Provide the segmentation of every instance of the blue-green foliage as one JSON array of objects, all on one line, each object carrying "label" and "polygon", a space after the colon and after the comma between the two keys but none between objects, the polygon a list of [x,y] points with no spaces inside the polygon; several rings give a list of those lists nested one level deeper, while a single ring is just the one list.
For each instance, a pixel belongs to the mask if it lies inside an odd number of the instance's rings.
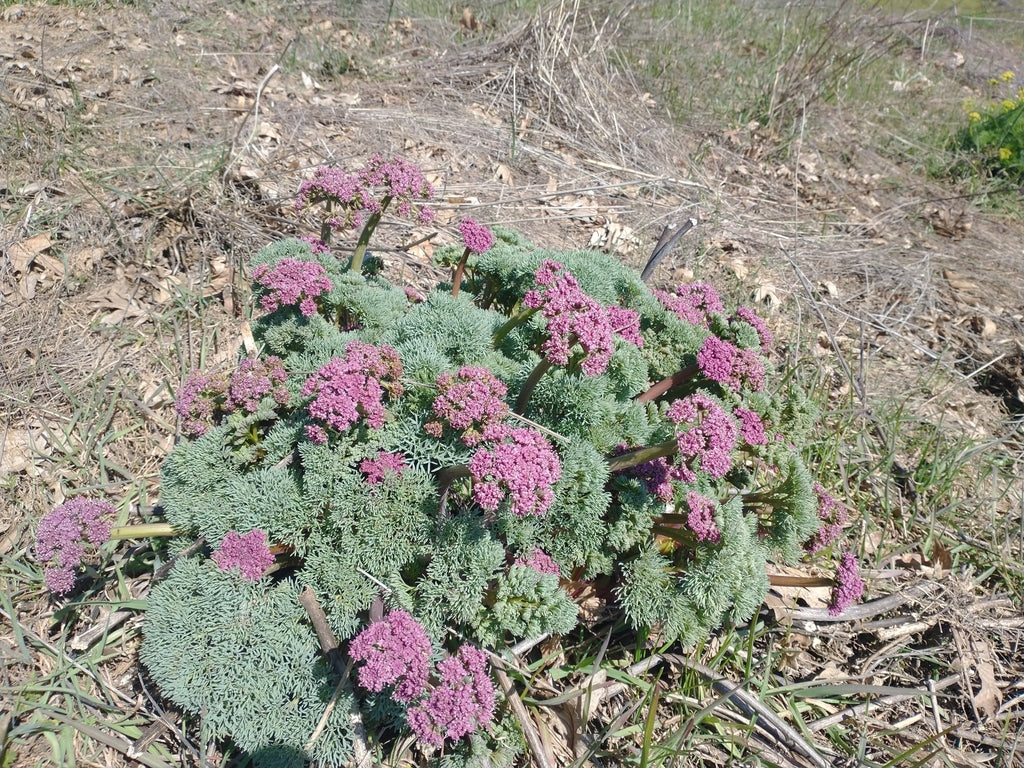
[{"label": "blue-green foliage", "polygon": [[493,599],[488,600],[488,610],[478,615],[475,627],[477,635],[485,645],[499,645],[507,632],[519,637],[537,637],[546,633],[560,635],[569,632],[576,624],[578,609],[566,593],[559,586],[558,576],[551,574],[542,574],[533,568],[522,565],[514,565],[506,572],[498,575]]},{"label": "blue-green foliage", "polygon": [[342,692],[308,756],[297,734],[312,735],[335,693],[338,681],[322,654],[317,639],[298,600],[298,587],[292,580],[245,582],[219,570],[211,563],[188,558],[178,563],[166,580],[155,586],[149,596],[145,640],[139,655],[162,692],[192,714],[199,715],[212,737],[228,736],[243,750],[271,756],[301,758],[300,766],[310,757],[328,764],[345,764],[351,757],[351,731],[347,714],[354,701]]},{"label": "blue-green foliage", "polygon": [[[634,272],[602,253],[539,251],[514,232],[499,229],[494,247],[469,259],[460,297],[439,289],[417,304],[380,278],[347,272],[343,263],[294,239],[275,244],[257,254],[253,267],[287,258],[318,262],[332,283],[331,291],[317,298],[318,314],[308,317],[285,305],[252,321],[253,335],[263,352],[283,358],[291,401],[286,407],[266,397],[256,413],[217,414],[205,436],[178,444],[163,466],[161,504],[168,520],[186,537],[206,537],[208,555],[230,531],[262,530],[279,549],[276,573],[252,585],[198,558],[183,561],[154,591],[141,655],[165,693],[191,712],[202,712],[215,735],[228,735],[268,766],[315,758],[331,765],[348,762],[349,734],[343,713],[354,703],[346,691],[309,756],[305,746],[336,685],[296,597],[305,586],[315,593],[336,636],[345,641],[365,627],[372,610],[401,608],[415,616],[441,650],[454,634],[489,647],[544,633],[569,633],[578,611],[570,596],[588,579],[610,584],[626,617],[636,628],[656,626],[664,639],[695,643],[726,620],[744,621],[756,611],[767,589],[766,560],[799,558],[818,525],[812,479],[795,449],[814,420],[814,409],[801,393],[771,390],[735,392],[694,372],[697,352],[711,332],[750,350],[760,346],[754,327],[713,314],[706,327],[685,322],[667,310]],[[559,456],[561,476],[545,514],[518,516],[507,499],[495,509],[479,507],[468,467],[480,445],[465,445],[458,430],[433,428],[437,376],[468,366],[487,368],[507,386],[510,408],[540,362],[547,324],[541,313],[525,314],[522,300],[545,259],[563,264],[595,301],[636,311],[644,343],[640,348],[619,338],[606,371],[587,377],[575,363],[547,368],[517,415],[507,417],[503,426],[538,428]],[[668,491],[655,489],[637,465],[610,467],[614,456],[647,446],[659,452],[662,470],[675,461],[675,425],[665,417],[671,401],[699,389],[712,394],[727,412],[740,407],[761,415],[768,443],[736,446],[728,474],[683,483],[677,469]],[[319,367],[344,356],[353,340],[395,349],[402,363],[401,392],[388,393],[383,427],[372,428],[362,420],[321,440],[302,386]],[[520,747],[515,739],[502,740],[500,723],[488,737],[477,733],[444,753],[441,766],[507,765]],[[685,522],[690,492],[714,500],[719,541],[697,541]],[[383,695],[359,695],[370,727],[398,728],[401,709]],[[539,548],[560,567],[562,579],[514,563]],[[641,396],[662,379],[687,369],[692,375],[659,398]],[[366,468],[383,455],[403,466],[371,481]],[[455,264],[461,249],[440,252],[441,262]],[[522,321],[502,338],[494,338],[512,317]]]},{"label": "blue-green foliage", "polygon": [[487,590],[494,576],[505,561],[505,551],[477,515],[461,514],[439,522],[435,534],[435,545],[416,588],[417,613],[430,633],[440,634],[445,624],[458,626],[475,624],[480,613],[486,610],[483,601]]}]

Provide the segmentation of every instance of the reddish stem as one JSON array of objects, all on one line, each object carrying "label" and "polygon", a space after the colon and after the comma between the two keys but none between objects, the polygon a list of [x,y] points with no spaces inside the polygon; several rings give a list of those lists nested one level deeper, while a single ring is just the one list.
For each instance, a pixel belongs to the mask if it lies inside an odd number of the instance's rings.
[{"label": "reddish stem", "polygon": [[467,247],[459,261],[453,278],[452,294],[453,298],[458,296],[464,271],[471,249]]},{"label": "reddish stem", "polygon": [[696,363],[680,370],[655,384],[645,392],[636,397],[638,402],[649,402],[653,401],[674,387],[685,383],[693,379],[699,371],[699,367]]}]

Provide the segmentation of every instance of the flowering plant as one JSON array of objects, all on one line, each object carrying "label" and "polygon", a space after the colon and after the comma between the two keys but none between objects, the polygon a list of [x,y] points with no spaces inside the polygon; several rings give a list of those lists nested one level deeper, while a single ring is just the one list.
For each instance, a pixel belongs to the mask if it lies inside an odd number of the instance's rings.
[{"label": "flowering plant", "polygon": [[[388,283],[367,266],[366,247],[385,209],[426,222],[431,188],[408,162],[376,158],[359,174],[321,168],[300,190],[299,209],[320,203],[329,210],[319,237],[273,243],[253,258],[256,356],[246,356],[229,376],[192,371],[177,395],[183,436],[163,466],[160,508],[184,552],[151,594],[140,656],[163,693],[189,712],[201,713],[211,735],[230,738],[262,765],[342,764],[365,757],[367,747],[411,730],[424,753],[451,764],[510,761],[519,745],[502,722],[509,717],[490,677],[488,656],[512,640],[574,631],[579,595],[596,593],[619,607],[633,628],[657,627],[661,637],[692,645],[727,620],[745,621],[758,609],[768,588],[767,562],[796,560],[811,551],[841,555],[834,611],[861,595],[855,557],[834,547],[846,518],[811,476],[796,449],[814,420],[813,408],[797,389],[779,389],[770,364],[771,333],[751,308],[729,312],[713,287],[699,282],[668,292],[650,290],[636,273],[600,252],[543,252],[508,230],[461,222],[462,245],[442,249],[438,260],[453,267],[452,279],[424,297]],[[50,587],[68,592],[83,537],[94,544],[103,535],[92,507],[43,521],[37,554],[60,570]],[[361,226],[354,256],[339,260],[329,246],[330,234]]]},{"label": "flowering plant", "polygon": [[951,143],[954,148],[967,154],[966,166],[975,174],[1004,179],[1014,187],[1024,181],[1024,87],[1018,87],[1013,84],[1016,75],[1011,71],[1007,71],[989,80],[989,93],[986,102],[980,105],[970,101],[964,104],[964,110],[967,114],[967,125],[960,129],[953,138]]}]

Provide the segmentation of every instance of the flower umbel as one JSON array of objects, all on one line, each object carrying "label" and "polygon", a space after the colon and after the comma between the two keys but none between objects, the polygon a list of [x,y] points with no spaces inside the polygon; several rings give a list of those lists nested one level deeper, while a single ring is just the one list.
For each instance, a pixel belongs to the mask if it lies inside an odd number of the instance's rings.
[{"label": "flower umbel", "polygon": [[711,334],[705,341],[697,355],[697,361],[701,371],[707,377],[737,392],[745,386],[754,391],[760,391],[764,385],[765,369],[757,354],[751,350],[738,348],[734,345]]},{"label": "flower umbel", "polygon": [[178,392],[175,401],[175,410],[182,421],[182,430],[188,437],[199,437],[206,433],[212,425],[217,411],[222,406],[224,396],[229,386],[222,377],[192,371]]},{"label": "flower umbel", "polygon": [[319,263],[288,258],[283,258],[272,267],[266,264],[262,264],[256,267],[253,273],[253,279],[269,290],[260,298],[260,305],[264,311],[271,312],[282,306],[298,305],[302,314],[307,317],[315,315],[317,311],[316,298],[332,290],[332,285],[326,274],[326,270]]},{"label": "flower umbel", "polygon": [[495,511],[506,495],[511,496],[511,511],[520,516],[545,514],[555,499],[552,487],[561,477],[561,464],[557,454],[544,436],[535,430],[526,428],[509,428],[498,425],[489,428],[482,434],[485,441],[495,443],[490,447],[486,446],[479,448],[470,461],[469,469],[473,479],[473,498],[484,510]]},{"label": "flower umbel", "polygon": [[827,547],[839,539],[846,524],[849,520],[849,515],[846,509],[819,483],[815,482],[813,488],[818,498],[818,505],[819,529],[805,548],[810,552],[817,552]]},{"label": "flower umbel", "polygon": [[732,466],[731,454],[736,445],[739,432],[736,422],[715,400],[699,392],[682,399],[674,401],[665,415],[679,426],[686,425],[685,429],[676,432],[676,440],[679,452],[680,463],[677,470],[683,482],[694,482],[696,478],[694,466],[713,478],[722,478]]},{"label": "flower umbel", "polygon": [[259,581],[265,570],[273,564],[274,556],[268,546],[266,532],[256,529],[240,535],[235,531],[229,531],[222,541],[220,546],[213,555],[214,560],[222,571],[229,571],[236,567],[244,578],[251,581]]},{"label": "flower umbel", "polygon": [[547,340],[542,344],[542,351],[550,362],[560,365],[568,365],[574,346],[578,344],[584,355],[579,367],[588,375],[596,376],[605,370],[614,351],[613,335],[618,335],[638,346],[642,346],[638,315],[629,309],[604,307],[583,291],[575,277],[556,262],[544,261],[536,274],[536,283],[544,290],[531,290],[524,295],[523,305],[532,309],[539,309],[546,321]]},{"label": "flower umbel", "polygon": [[492,232],[475,221],[467,218],[463,220],[459,223],[458,228],[462,236],[465,247],[470,251],[478,254],[483,253],[490,249],[494,242],[494,236]]},{"label": "flower umbel", "polygon": [[469,645],[461,645],[456,654],[445,659],[438,664],[439,682],[422,702],[409,709],[407,716],[409,726],[424,743],[441,747],[446,740],[455,741],[489,724],[493,720],[496,692],[487,670],[487,657],[483,652]]},{"label": "flower umbel", "polygon": [[678,318],[691,324],[707,327],[708,323],[707,316],[713,313],[720,313],[724,311],[724,305],[717,291],[711,285],[701,282],[688,283],[677,286],[675,294],[671,294],[663,291],[652,291],[666,309],[675,313]]},{"label": "flower umbel", "polygon": [[[500,423],[511,411],[504,399],[507,393],[507,386],[486,368],[466,366],[459,369],[455,374],[443,373],[437,379],[437,396],[433,404],[434,413],[446,422],[454,429],[463,433],[462,440],[470,447],[480,442],[484,430],[489,426]],[[432,421],[425,425],[426,432],[440,438],[444,428],[442,422]]]},{"label": "flower umbel", "polygon": [[865,584],[860,576],[857,560],[852,552],[843,552],[836,577],[836,583],[833,589],[830,604],[828,610],[830,615],[837,616],[862,597],[865,588]]},{"label": "flower umbel", "polygon": [[408,703],[423,693],[427,685],[431,644],[424,628],[406,611],[395,610],[379,621],[371,624],[354,638],[349,645],[349,655],[353,661],[363,663],[358,674],[359,685],[371,691],[379,692],[386,686],[394,686],[394,699]]},{"label": "flower umbel", "polygon": [[688,492],[686,499],[686,504],[688,508],[687,524],[696,537],[697,541],[717,543],[721,540],[721,533],[714,519],[714,513],[717,506],[716,501],[695,492]]},{"label": "flower umbel", "polygon": [[37,532],[36,555],[45,565],[45,580],[48,588],[55,594],[67,594],[74,585],[76,569],[81,563],[86,551],[86,544],[99,545],[109,538],[111,530],[109,519],[116,511],[110,504],[78,496],[57,507],[41,519]]},{"label": "flower umbel", "polygon": [[369,458],[362,461],[359,466],[360,471],[366,476],[366,482],[371,485],[379,485],[390,477],[400,477],[406,466],[403,455],[399,453],[391,453],[383,451],[379,451],[376,458]]},{"label": "flower umbel", "polygon": [[290,399],[288,391],[284,384],[287,378],[281,359],[275,356],[270,356],[264,359],[246,358],[232,375],[228,384],[226,401],[224,406],[227,411],[243,410],[249,413],[257,411],[263,397],[271,395],[277,405],[287,405]]},{"label": "flower umbel", "polygon": [[[384,396],[399,397],[403,390],[399,380],[403,369],[397,352],[389,346],[378,347],[358,341],[351,341],[346,346],[346,357],[335,358],[320,368],[303,386],[301,392],[304,397],[315,396],[307,410],[313,418],[338,431],[345,431],[362,417],[371,428],[378,429],[384,425]],[[327,438],[320,425],[311,425],[320,431],[308,432],[315,443]]]},{"label": "flower umbel", "polygon": [[532,568],[542,574],[549,574],[561,578],[561,571],[559,566],[549,555],[539,548],[534,548],[527,556],[516,558],[513,564],[521,566]]}]

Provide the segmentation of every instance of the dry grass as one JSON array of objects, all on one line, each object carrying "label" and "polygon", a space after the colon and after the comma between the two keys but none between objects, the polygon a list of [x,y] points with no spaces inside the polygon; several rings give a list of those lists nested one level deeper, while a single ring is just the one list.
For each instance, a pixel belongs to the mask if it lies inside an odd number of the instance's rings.
[{"label": "dry grass", "polygon": [[[89,489],[124,498],[123,519],[145,519],[158,496],[159,464],[173,440],[172,396],[187,369],[230,360],[239,348],[247,258],[269,240],[302,230],[292,215],[291,195],[304,171],[321,163],[358,164],[374,152],[406,155],[432,175],[440,191],[436,243],[453,240],[452,223],[463,215],[516,228],[549,248],[604,244],[638,266],[664,225],[697,216],[702,223],[661,270],[664,282],[697,273],[760,305],[786,338],[785,361],[828,407],[815,451],[823,473],[860,513],[862,553],[871,566],[871,602],[856,621],[824,623],[809,592],[804,613],[772,603],[752,628],[731,628],[683,658],[598,616],[577,639],[526,650],[509,674],[522,693],[549,764],[729,764],[733,758],[787,766],[851,757],[861,765],[968,765],[1019,762],[1022,563],[1024,328],[1024,226],[923,174],[927,132],[913,133],[888,110],[908,92],[876,89],[871,110],[846,87],[800,90],[806,57],[781,55],[766,125],[730,125],[705,110],[686,118],[652,82],[641,83],[635,30],[647,31],[643,4],[604,14],[567,1],[529,18],[478,27],[395,12],[387,24],[387,4],[367,4],[353,24],[319,1],[281,9],[189,1],[182,5],[8,6],[0,30],[0,135],[7,150],[0,180],[3,303],[0,307],[0,410],[3,414],[0,528],[3,684],[2,765],[129,764],[128,751],[150,725],[166,729],[144,758],[151,765],[197,763],[211,750],[194,723],[162,710],[134,663],[141,613],[108,627],[106,607],[144,596],[153,566],[143,549],[106,551],[93,585],[70,607],[47,600],[29,553],[35,521],[66,495]],[[843,22],[850,36],[870,36],[887,54],[870,60],[827,56],[809,74],[839,85],[852,72],[878,79],[881,62],[938,117],[959,105],[961,89],[994,68],[1014,68],[1024,51],[954,17],[892,19],[874,15]],[[429,250],[389,266],[413,281],[430,279]],[[730,39],[704,35],[725,62],[739,60]],[[411,240],[430,233],[385,222],[391,238]],[[963,69],[946,63],[955,50],[968,58]]]}]

